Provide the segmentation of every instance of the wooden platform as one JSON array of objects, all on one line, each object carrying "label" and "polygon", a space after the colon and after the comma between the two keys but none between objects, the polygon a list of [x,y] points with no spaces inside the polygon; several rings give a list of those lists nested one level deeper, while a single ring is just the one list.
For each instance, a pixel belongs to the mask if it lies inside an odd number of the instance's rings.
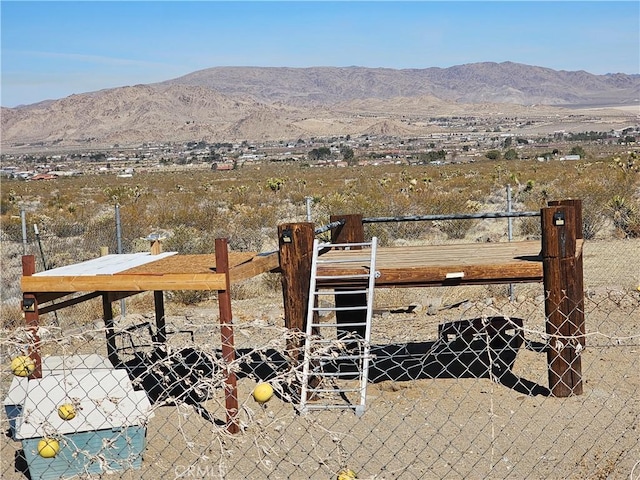
[{"label": "wooden platform", "polygon": [[[512,283],[535,282],[543,282],[543,260],[540,254],[540,241],[527,241],[523,242],[437,245],[392,247],[379,247],[376,256],[376,269],[381,274],[376,280],[377,287],[405,287]],[[355,250],[331,250],[320,257],[323,263],[318,265],[318,276],[336,276],[348,274],[363,274],[367,273],[364,267],[358,268],[350,264],[339,263],[343,259],[353,259],[362,254]],[[319,280],[325,286],[338,286],[345,285],[344,281],[331,279]],[[577,247],[580,255],[582,248],[582,239]]]},{"label": "wooden platform", "polygon": [[[225,276],[216,272],[216,260],[214,254],[191,255],[179,255],[174,252],[167,252],[156,255],[145,253],[108,255],[80,263],[37,273],[29,276],[23,276],[21,280],[22,291],[26,293],[57,292],[63,293],[100,291],[113,292],[137,292],[155,290],[217,290],[226,288]],[[263,255],[250,252],[229,252],[229,274],[231,282],[239,282],[264,272],[277,269],[279,265],[278,252]]]}]

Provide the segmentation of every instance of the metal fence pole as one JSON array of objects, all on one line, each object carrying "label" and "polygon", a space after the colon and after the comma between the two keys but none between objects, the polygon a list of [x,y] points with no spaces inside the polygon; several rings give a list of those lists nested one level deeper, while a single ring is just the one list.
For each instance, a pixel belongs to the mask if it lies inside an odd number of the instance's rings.
[{"label": "metal fence pole", "polygon": [[26,212],[24,207],[21,207],[20,213],[22,230],[23,253],[23,256],[27,254],[28,245],[27,238]]},{"label": "metal fence pole", "polygon": [[[121,224],[120,209],[118,204],[116,204],[115,207],[116,232],[117,246],[117,254],[123,254],[122,239],[122,231]],[[120,302],[121,317],[123,318],[126,317],[126,304],[125,299],[121,299]]]},{"label": "metal fence pole", "polygon": [[307,222],[311,222],[311,211],[312,197],[307,196],[306,198],[305,196],[306,208],[306,220]]},{"label": "metal fence pole", "polygon": [[[511,187],[509,183],[507,186],[507,212],[512,213],[512,200]],[[513,239],[512,217],[508,217],[508,240],[510,243]],[[515,298],[514,289],[514,285],[509,283],[509,291],[510,301],[513,302]]]}]

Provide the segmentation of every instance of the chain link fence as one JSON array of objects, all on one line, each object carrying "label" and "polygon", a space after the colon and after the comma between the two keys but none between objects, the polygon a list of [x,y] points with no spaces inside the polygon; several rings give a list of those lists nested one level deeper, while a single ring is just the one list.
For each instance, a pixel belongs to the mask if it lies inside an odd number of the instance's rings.
[{"label": "chain link fence", "polygon": [[[0,392],[5,403],[0,422],[5,434],[0,442],[3,478],[98,478],[108,472],[108,478],[342,479],[509,478],[640,479],[640,243],[638,239],[593,238],[584,245],[584,272],[586,335],[582,359],[583,394],[560,399],[549,395],[546,353],[550,339],[545,331],[545,294],[541,284],[392,289],[376,291],[371,342],[371,361],[365,414],[357,416],[350,410],[316,411],[301,415],[298,409],[301,365],[293,361],[286,347],[302,335],[285,329],[278,274],[265,274],[232,287],[236,360],[229,365],[221,358],[218,310],[215,298],[198,292],[167,292],[167,342],[158,343],[151,292],[132,297],[116,306],[116,339],[121,366],[115,370],[106,358],[105,331],[100,298],[41,316],[40,338],[45,381],[39,390],[12,397],[26,382],[12,373],[11,360],[24,353],[31,337],[21,318],[20,261],[22,254],[34,254],[40,271],[96,257],[102,246],[126,253],[149,249],[144,234],[129,235],[126,225],[119,238],[115,211],[98,222],[62,226],[38,217],[38,234],[31,228],[24,232],[2,230],[2,328]],[[449,220],[366,225],[367,236],[377,235],[384,244],[407,245],[419,237],[421,242],[491,242],[540,238],[538,218]],[[227,236],[221,226],[198,236],[175,233],[165,244],[165,250],[199,254],[214,238]],[[277,248],[275,227],[233,235],[231,248],[268,251]],[[224,378],[231,370],[237,375],[240,433],[227,433]],[[298,208],[297,219],[325,224],[329,213],[307,205]],[[273,398],[260,404],[253,396],[255,385],[266,382],[273,386]],[[57,408],[71,404],[75,418],[65,421]],[[39,446],[42,436],[53,441]]]}]

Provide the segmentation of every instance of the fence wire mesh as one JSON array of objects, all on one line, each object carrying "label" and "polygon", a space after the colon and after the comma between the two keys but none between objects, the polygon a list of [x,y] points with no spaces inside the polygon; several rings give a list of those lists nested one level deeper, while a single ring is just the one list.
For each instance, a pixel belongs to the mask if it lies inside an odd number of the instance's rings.
[{"label": "fence wire mesh", "polygon": [[[24,353],[33,333],[22,324],[19,257],[24,253],[35,255],[39,271],[93,258],[101,245],[116,251],[118,242],[112,217],[79,233],[40,221],[39,239],[30,232],[26,245],[8,231],[2,231],[2,366],[0,384],[4,407],[0,421],[5,434],[1,440],[2,478],[97,478],[108,472],[108,478],[347,479],[502,478],[601,478],[640,479],[640,241],[636,239],[590,239],[584,246],[585,329],[584,346],[578,346],[582,366],[583,394],[562,398],[550,396],[547,361],[550,338],[545,329],[545,293],[541,284],[392,289],[377,291],[371,335],[371,359],[365,415],[358,417],[350,410],[316,411],[301,415],[298,408],[301,367],[287,346],[303,341],[303,335],[284,328],[279,274],[264,274],[231,288],[236,358],[232,363],[222,360],[219,315],[215,296],[194,292],[166,292],[167,342],[158,342],[151,291],[129,298],[125,304],[114,303],[118,369],[108,360],[100,298],[40,316],[39,333],[46,385],[16,399],[26,379],[12,374],[11,360]],[[432,243],[470,240],[506,241],[506,220],[472,220],[369,225],[366,232],[389,244],[410,244],[409,238],[428,237]],[[240,433],[229,434],[226,427],[225,380],[230,371],[237,376]],[[251,233],[235,242],[237,249],[271,249],[276,228]],[[514,239],[539,238],[539,220],[514,219]],[[182,253],[196,253],[206,244],[191,234],[172,244]],[[149,242],[141,234],[124,239],[124,252],[147,250]],[[260,404],[252,395],[257,384],[266,382],[273,386],[274,397]],[[62,404],[71,404],[76,417],[65,421],[57,411]],[[39,446],[42,436],[57,441]],[[329,217],[318,210],[319,225]],[[57,450],[55,458],[43,458]],[[323,368],[342,368],[328,363]]]}]

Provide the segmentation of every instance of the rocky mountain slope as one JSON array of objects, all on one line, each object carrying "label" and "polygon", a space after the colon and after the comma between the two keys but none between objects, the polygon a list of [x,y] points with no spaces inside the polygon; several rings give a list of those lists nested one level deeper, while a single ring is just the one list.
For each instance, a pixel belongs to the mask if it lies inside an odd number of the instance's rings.
[{"label": "rocky mountain slope", "polygon": [[280,101],[292,104],[318,104],[329,105],[354,99],[430,96],[449,102],[468,103],[503,103],[559,105],[609,105],[629,102],[640,95],[640,75],[593,75],[583,71],[574,72],[560,71],[510,62],[498,63],[486,62],[443,68],[409,69],[400,70],[381,68],[343,67],[283,68],[219,67],[202,70],[162,83],[169,85],[196,85],[212,88],[224,94],[250,95],[264,101]]},{"label": "rocky mountain slope", "polygon": [[427,125],[430,117],[462,115],[557,115],[557,108],[617,106],[637,106],[640,95],[640,75],[594,75],[584,72],[568,72],[507,62],[470,64],[443,69],[400,70],[353,67],[275,68],[241,67],[219,67],[198,71],[182,77],[155,84],[129,86],[73,95],[62,99],[13,108],[2,108],[2,146],[4,152],[24,145],[63,146],[93,146],[138,144],[143,142],[204,140],[209,142],[277,140],[316,136],[376,134],[399,135],[422,135],[434,130]]}]

